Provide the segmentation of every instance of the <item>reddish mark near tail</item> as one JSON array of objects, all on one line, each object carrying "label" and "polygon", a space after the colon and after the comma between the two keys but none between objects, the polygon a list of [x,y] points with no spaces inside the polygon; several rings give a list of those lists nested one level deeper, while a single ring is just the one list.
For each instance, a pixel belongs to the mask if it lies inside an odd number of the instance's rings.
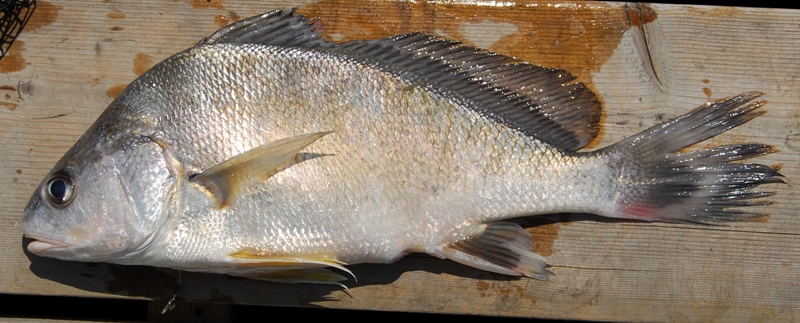
[{"label": "reddish mark near tail", "polygon": [[655,221],[664,220],[664,217],[657,212],[658,210],[649,205],[643,204],[632,204],[634,205],[624,206],[623,209],[624,215],[628,218],[647,221]]}]

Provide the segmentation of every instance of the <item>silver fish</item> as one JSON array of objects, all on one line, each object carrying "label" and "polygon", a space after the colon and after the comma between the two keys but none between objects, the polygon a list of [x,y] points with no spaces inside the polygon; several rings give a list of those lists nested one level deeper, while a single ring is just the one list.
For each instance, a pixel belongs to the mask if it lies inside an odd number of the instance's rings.
[{"label": "silver fish", "polygon": [[132,82],[64,156],[36,190],[24,212],[21,227],[33,254],[68,260],[159,266],[182,270],[219,273],[284,282],[336,283],[346,279],[326,266],[350,273],[344,265],[360,263],[391,263],[411,252],[425,253],[492,272],[548,279],[547,260],[532,252],[532,237],[518,225],[502,220],[556,212],[585,212],[610,217],[651,221],[715,223],[742,220],[758,215],[740,207],[767,204],[770,193],[753,190],[760,184],[782,182],[779,172],[763,164],[733,162],[774,152],[770,145],[738,144],[684,152],[679,150],[743,124],[763,113],[757,91],[708,103],[674,120],[653,127],[606,148],[588,152],[578,151],[597,136],[601,107],[593,93],[566,71],[541,67],[433,36],[412,33],[384,39],[336,44],[321,39],[308,20],[288,9],[256,16],[221,29],[198,44],[163,61]]}]

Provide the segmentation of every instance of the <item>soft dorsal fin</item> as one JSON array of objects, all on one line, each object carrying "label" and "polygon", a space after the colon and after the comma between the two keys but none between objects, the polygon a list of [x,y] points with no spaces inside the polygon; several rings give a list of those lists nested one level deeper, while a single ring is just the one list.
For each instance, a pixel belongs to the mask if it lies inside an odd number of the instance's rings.
[{"label": "soft dorsal fin", "polygon": [[224,208],[233,202],[238,192],[272,175],[304,148],[330,132],[320,132],[295,136],[274,141],[255,148],[231,158],[213,167],[202,173],[191,176],[189,180],[207,189],[220,208]]},{"label": "soft dorsal fin", "polygon": [[483,115],[564,150],[575,151],[586,145],[597,136],[601,107],[595,95],[584,84],[575,81],[575,77],[566,71],[547,68],[519,61],[511,57],[489,52],[456,42],[427,35],[414,33],[377,40],[349,42],[325,51],[336,52],[378,66],[417,84],[421,84],[450,96]]},{"label": "soft dorsal fin", "polygon": [[258,44],[285,47],[299,47],[329,52],[333,54],[347,56],[354,60],[372,65],[452,98],[474,111],[566,151],[574,151],[583,147],[597,136],[601,107],[595,95],[567,71],[547,68],[519,61],[511,57],[482,50],[453,41],[416,33],[375,40],[350,42],[339,45],[321,39],[314,27],[307,19],[290,9],[274,11],[237,22],[221,29],[202,41],[198,45],[226,43],[239,44]]},{"label": "soft dorsal fin", "polygon": [[222,28],[208,37],[200,41],[197,45],[205,45],[226,43],[235,44],[256,44],[289,47],[295,47],[318,48],[336,46],[335,43],[328,42],[319,37],[318,33],[304,16],[294,14],[296,8],[286,10],[277,10],[242,20]]}]

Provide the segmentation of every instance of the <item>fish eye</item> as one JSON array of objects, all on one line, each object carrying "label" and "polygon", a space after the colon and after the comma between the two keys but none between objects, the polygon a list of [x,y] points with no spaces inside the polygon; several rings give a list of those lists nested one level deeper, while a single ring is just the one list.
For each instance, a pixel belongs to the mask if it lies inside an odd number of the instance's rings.
[{"label": "fish eye", "polygon": [[57,172],[50,176],[43,188],[45,197],[52,206],[62,208],[70,204],[74,197],[75,189],[74,183],[69,175],[64,172]]}]

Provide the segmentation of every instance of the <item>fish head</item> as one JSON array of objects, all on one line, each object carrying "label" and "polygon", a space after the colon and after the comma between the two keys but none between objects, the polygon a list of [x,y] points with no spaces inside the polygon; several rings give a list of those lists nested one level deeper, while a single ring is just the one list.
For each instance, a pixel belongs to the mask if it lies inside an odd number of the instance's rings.
[{"label": "fish head", "polygon": [[159,226],[166,217],[164,205],[174,177],[170,172],[161,147],[159,143],[139,134],[116,134],[109,130],[99,121],[72,147],[45,178],[34,192],[24,212],[20,226],[25,236],[34,240],[28,244],[27,249],[36,255],[68,260],[100,262],[117,262],[121,259],[128,259],[146,250]]}]

